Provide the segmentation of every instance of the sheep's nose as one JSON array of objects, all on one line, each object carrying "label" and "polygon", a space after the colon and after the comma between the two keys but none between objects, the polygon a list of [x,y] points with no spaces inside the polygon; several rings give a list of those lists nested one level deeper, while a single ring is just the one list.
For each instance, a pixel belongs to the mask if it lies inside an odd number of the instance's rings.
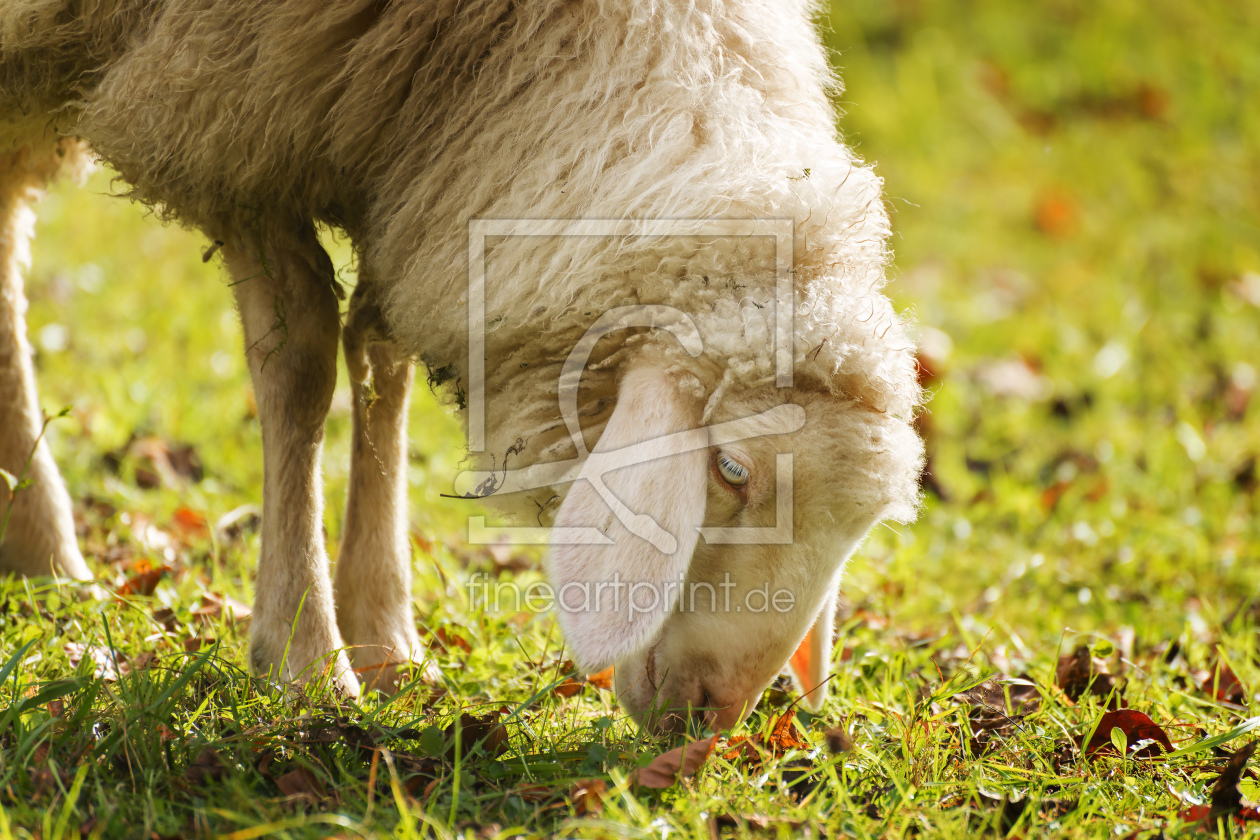
[{"label": "sheep's nose", "polygon": [[709,698],[707,706],[703,712],[705,721],[710,729],[717,731],[730,730],[739,724],[752,710],[759,699],[759,694],[749,697],[739,697],[728,702],[718,701]]},{"label": "sheep's nose", "polygon": [[679,733],[691,728],[707,728],[716,732],[734,728],[755,707],[760,695],[729,700],[718,698],[702,685],[694,687],[689,697],[676,699],[662,705],[656,716],[656,729],[662,733]]}]

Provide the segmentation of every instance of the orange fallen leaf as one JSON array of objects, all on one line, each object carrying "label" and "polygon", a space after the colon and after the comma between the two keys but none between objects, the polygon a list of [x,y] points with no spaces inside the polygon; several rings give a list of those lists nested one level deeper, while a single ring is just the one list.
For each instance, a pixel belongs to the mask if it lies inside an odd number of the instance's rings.
[{"label": "orange fallen leaf", "polygon": [[437,639],[448,652],[454,648],[458,648],[466,653],[471,653],[471,645],[468,641],[457,635],[449,631],[444,627],[439,627],[435,634]]},{"label": "orange fallen leaf", "polygon": [[705,762],[711,754],[719,736],[712,736],[708,738],[684,745],[657,756],[646,766],[635,771],[631,776],[632,784],[654,789],[666,789],[682,778],[695,774]]},{"label": "orange fallen leaf", "polygon": [[772,722],[770,735],[739,736],[728,743],[729,748],[723,755],[724,759],[731,761],[741,758],[753,762],[761,762],[764,752],[768,752],[775,757],[779,757],[794,749],[809,749],[810,745],[800,737],[793,724],[796,712],[794,708],[789,708],[777,719]]},{"label": "orange fallen leaf", "polygon": [[610,667],[605,670],[598,673],[587,676],[587,683],[601,690],[611,690],[613,686],[614,668]]},{"label": "orange fallen leaf", "polygon": [[1076,204],[1070,195],[1056,192],[1051,192],[1040,197],[1035,206],[1034,219],[1037,229],[1051,237],[1064,237],[1076,230],[1078,214]]},{"label": "orange fallen leaf", "polygon": [[562,697],[571,697],[583,691],[584,683],[572,678],[567,678],[553,689],[554,693]]},{"label": "orange fallen leaf", "polygon": [[182,532],[182,536],[186,539],[206,536],[209,532],[208,522],[205,515],[188,507],[180,507],[173,513],[173,522],[177,529]]},{"label": "orange fallen leaf", "polygon": [[128,577],[124,584],[118,588],[117,594],[121,596],[137,595],[142,596],[149,596],[153,594],[161,578],[172,570],[169,566],[163,565],[142,571]]},{"label": "orange fallen leaf", "polygon": [[793,749],[809,749],[810,745],[799,736],[793,724],[796,712],[795,708],[788,708],[773,725],[771,735],[766,739],[766,744],[777,756]]}]

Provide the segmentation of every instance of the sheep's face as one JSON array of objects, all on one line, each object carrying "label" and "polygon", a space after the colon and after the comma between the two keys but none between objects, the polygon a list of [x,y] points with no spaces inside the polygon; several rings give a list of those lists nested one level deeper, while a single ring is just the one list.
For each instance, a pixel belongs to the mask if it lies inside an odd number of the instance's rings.
[{"label": "sheep's face", "polygon": [[[720,729],[734,726],[754,707],[762,691],[789,663],[811,707],[821,704],[829,662],[835,597],[845,560],[898,494],[913,486],[921,445],[906,423],[825,393],[765,387],[725,397],[703,426],[698,419],[704,407],[681,394],[663,373],[648,367],[624,376],[617,407],[595,452],[615,452],[645,441],[673,441],[663,456],[636,462],[603,476],[607,488],[631,514],[652,516],[660,532],[624,513],[619,518],[591,482],[576,482],[556,519],[559,526],[594,526],[609,538],[611,545],[557,545],[548,559],[561,623],[578,663],[592,670],[614,665],[618,698],[640,723],[657,729],[680,728],[691,714]],[[699,440],[679,439],[679,431],[696,428]],[[659,538],[667,531],[677,544]]]}]

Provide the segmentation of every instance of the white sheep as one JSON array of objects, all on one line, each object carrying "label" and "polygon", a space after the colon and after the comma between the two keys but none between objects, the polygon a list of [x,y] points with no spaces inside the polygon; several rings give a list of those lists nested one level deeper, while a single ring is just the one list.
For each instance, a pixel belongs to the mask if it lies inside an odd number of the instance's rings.
[{"label": "white sheep", "polygon": [[[424,656],[411,619],[404,466],[406,401],[415,358],[449,386],[468,423],[479,472],[464,478],[524,524],[554,524],[548,574],[560,597],[557,613],[575,660],[591,671],[615,664],[619,700],[642,721],[665,709],[704,709],[715,727],[737,723],[788,660],[815,707],[829,662],[834,601],[847,557],[880,519],[914,517],[922,446],[910,426],[919,398],[910,343],[883,289],[888,229],[878,178],[839,142],[829,93],[836,89],[806,3],[710,0],[536,2],[409,0],[9,0],[0,9],[0,289],[0,466],[12,471],[33,443],[38,414],[23,330],[19,260],[30,221],[21,207],[80,142],[123,174],[135,198],[219,242],[239,307],[264,437],[263,539],[249,659],[258,672],[299,679],[325,670],[348,693],[363,679],[388,685],[395,663]],[[35,489],[21,497],[0,561],[17,572],[88,576],[74,540],[68,498],[44,449],[38,452]],[[319,456],[341,334],[355,395],[351,486],[335,583],[322,545]],[[360,258],[360,277],[342,329],[332,266],[313,233],[318,220],[347,230]],[[761,591],[780,600],[760,611],[748,598]]]}]

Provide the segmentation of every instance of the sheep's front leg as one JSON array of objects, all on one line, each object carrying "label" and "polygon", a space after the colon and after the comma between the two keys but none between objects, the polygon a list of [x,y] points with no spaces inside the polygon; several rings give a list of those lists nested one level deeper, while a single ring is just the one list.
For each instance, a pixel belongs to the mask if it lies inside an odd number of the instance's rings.
[{"label": "sheep's front leg", "polygon": [[260,675],[282,680],[319,681],[327,672],[336,688],[354,696],[359,690],[335,622],[332,589],[322,531],[322,489],[320,461],[325,421],[335,385],[339,316],[332,264],[310,229],[275,235],[243,235],[223,248],[242,320],[247,354],[263,436],[264,494],[260,557],[250,651],[250,665]]},{"label": "sheep's front leg", "polygon": [[24,206],[38,194],[26,181],[34,176],[25,171],[26,159],[18,153],[0,157],[0,468],[9,473],[11,483],[22,479],[23,486],[12,496],[9,484],[0,478],[0,570],[28,576],[58,574],[85,580],[91,576],[77,546],[70,499],[47,445],[40,435],[43,423],[37,397],[35,376],[25,329],[26,300],[24,296],[21,264],[35,216]]},{"label": "sheep's front leg", "polygon": [[350,648],[355,670],[365,687],[391,693],[398,688],[398,664],[421,661],[423,650],[416,633],[411,604],[411,560],[408,542],[406,461],[407,457],[407,407],[414,367],[390,339],[373,296],[372,280],[362,274],[352,300],[343,340],[353,397],[353,435],[349,493],[341,548],[335,579],[337,622]]}]

